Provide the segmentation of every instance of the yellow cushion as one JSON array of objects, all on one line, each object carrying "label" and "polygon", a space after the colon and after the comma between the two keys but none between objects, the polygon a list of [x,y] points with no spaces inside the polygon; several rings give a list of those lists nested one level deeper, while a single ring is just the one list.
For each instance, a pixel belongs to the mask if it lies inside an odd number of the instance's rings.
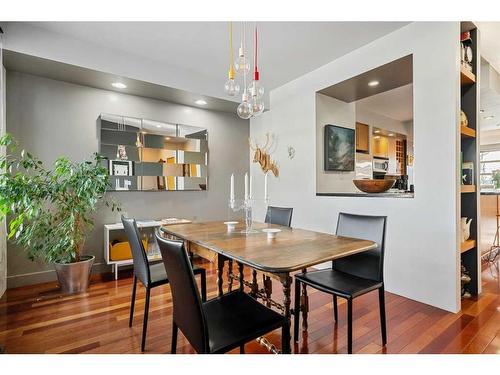
[{"label": "yellow cushion", "polygon": [[[127,260],[132,258],[131,249],[130,247],[129,242],[119,242],[113,245],[110,244],[110,260],[114,261]],[[142,240],[145,251],[147,252],[147,241],[143,240]]]}]

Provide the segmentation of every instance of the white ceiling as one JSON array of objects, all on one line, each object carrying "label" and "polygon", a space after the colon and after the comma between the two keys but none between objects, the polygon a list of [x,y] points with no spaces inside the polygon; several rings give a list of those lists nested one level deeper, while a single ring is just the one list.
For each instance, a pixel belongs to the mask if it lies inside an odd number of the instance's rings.
[{"label": "white ceiling", "polygon": [[477,22],[477,25],[480,31],[480,52],[483,58],[485,58],[496,70],[500,72],[500,22]]},{"label": "white ceiling", "polygon": [[[103,46],[110,49],[124,51],[131,54],[166,64],[170,67],[193,71],[193,79],[200,76],[209,78],[214,89],[223,97],[223,83],[227,79],[228,57],[228,23],[224,22],[36,22],[31,25]],[[311,71],[376,39],[408,24],[408,22],[259,22],[259,65],[262,83],[268,91]],[[233,29],[235,55],[241,32],[241,23],[235,23]],[[252,49],[252,31],[253,23],[248,23],[247,32],[247,48]]]},{"label": "white ceiling", "polygon": [[413,120],[413,84],[409,84],[404,86],[403,86],[368,97],[357,101],[356,106],[357,108],[367,110],[371,112],[403,122]]}]

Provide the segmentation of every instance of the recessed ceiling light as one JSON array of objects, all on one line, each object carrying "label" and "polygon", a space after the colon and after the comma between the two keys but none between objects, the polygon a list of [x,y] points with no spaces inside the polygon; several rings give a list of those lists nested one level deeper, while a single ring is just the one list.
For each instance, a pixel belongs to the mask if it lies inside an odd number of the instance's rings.
[{"label": "recessed ceiling light", "polygon": [[389,133],[388,136],[393,137],[394,135],[394,133]]},{"label": "recessed ceiling light", "polygon": [[373,87],[377,86],[378,84],[379,86],[379,81],[375,80],[374,81],[370,81],[368,84],[368,86]]},{"label": "recessed ceiling light", "polygon": [[157,128],[161,128],[162,126],[159,124],[156,125]]},{"label": "recessed ceiling light", "polygon": [[172,138],[168,137],[165,137],[165,140],[170,140]]},{"label": "recessed ceiling light", "polygon": [[378,139],[380,138],[380,136],[376,136],[373,138]]},{"label": "recessed ceiling light", "polygon": [[378,134],[379,132],[380,134],[380,130],[376,129],[378,130],[374,130],[374,133]]},{"label": "recessed ceiling light", "polygon": [[119,82],[115,82],[111,84],[114,87],[119,89],[123,89],[127,88],[127,85],[123,84],[125,83]]},{"label": "recessed ceiling light", "polygon": [[201,99],[198,100],[197,101],[196,99],[195,104],[200,105],[206,105],[207,103],[205,100]]},{"label": "recessed ceiling light", "polygon": [[485,120],[490,120],[494,118],[496,116],[492,115],[490,115],[483,118]]}]

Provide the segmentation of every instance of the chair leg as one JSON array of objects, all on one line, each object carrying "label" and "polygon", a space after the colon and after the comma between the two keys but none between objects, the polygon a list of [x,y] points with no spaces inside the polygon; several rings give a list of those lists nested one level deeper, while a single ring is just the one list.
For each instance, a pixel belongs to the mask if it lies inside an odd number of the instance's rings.
[{"label": "chair leg", "polygon": [[137,285],[137,278],[138,277],[134,276],[133,286],[132,293],[130,310],[129,327],[132,327],[134,310],[135,306],[136,291]]},{"label": "chair leg", "polygon": [[335,295],[333,295],[333,302],[334,314],[334,318],[335,322],[338,322],[338,313],[337,296]]},{"label": "chair leg", "polygon": [[241,345],[240,346],[240,354],[245,354],[245,345],[243,344]]},{"label": "chair leg", "polygon": [[201,287],[202,301],[205,302],[207,301],[207,297],[206,282],[206,273],[205,269],[203,269],[200,274],[201,282]]},{"label": "chair leg", "polygon": [[300,290],[301,284],[299,280],[295,279],[296,283],[295,285],[294,306],[294,342],[298,342],[299,338],[299,328],[300,312],[301,308],[300,303]]},{"label": "chair leg", "polygon": [[146,293],[145,308],[144,312],[143,329],[142,336],[141,351],[145,351],[145,345],[147,332],[148,318],[149,309],[150,297],[150,289],[146,287]]},{"label": "chair leg", "polygon": [[348,341],[348,354],[352,354],[352,306],[352,299],[348,299],[347,301],[348,307],[347,305],[348,325],[347,339]]},{"label": "chair leg", "polygon": [[384,287],[379,288],[379,300],[381,328],[382,340],[382,345],[385,346],[387,342],[386,324],[385,303],[385,296]]},{"label": "chair leg", "polygon": [[171,354],[176,354],[177,340],[178,327],[177,326],[175,322],[173,320],[172,327],[172,333],[171,350]]}]

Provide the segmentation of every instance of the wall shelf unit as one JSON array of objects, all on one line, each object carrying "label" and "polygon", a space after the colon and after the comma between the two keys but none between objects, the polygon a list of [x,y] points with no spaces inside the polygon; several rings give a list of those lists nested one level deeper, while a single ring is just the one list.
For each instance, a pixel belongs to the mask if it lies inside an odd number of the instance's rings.
[{"label": "wall shelf unit", "polygon": [[462,86],[467,85],[471,85],[476,83],[476,78],[475,74],[474,74],[462,66],[461,69],[460,75],[461,83]]},{"label": "wall shelf unit", "polygon": [[461,242],[461,247],[460,252],[463,253],[476,247],[476,240],[470,239],[462,243]]},{"label": "wall shelf unit", "polygon": [[460,131],[462,137],[466,137],[475,138],[476,136],[476,132],[475,130],[468,127],[462,126],[461,127]]},{"label": "wall shelf unit", "polygon": [[[459,127],[460,156],[457,164],[460,171],[457,183],[458,195],[460,206],[458,221],[458,230],[461,234],[461,218],[473,219],[470,226],[470,238],[464,242],[459,244],[457,251],[460,257],[461,263],[472,280],[463,287],[474,297],[480,292],[480,262],[478,246],[479,230],[479,192],[476,186],[479,180],[479,138],[478,125],[479,103],[479,66],[480,56],[478,46],[479,35],[476,26],[471,22],[461,22],[461,33],[470,32],[470,39],[464,42],[472,51],[473,56],[472,65],[472,71],[463,66],[464,62],[460,62],[460,109],[466,114],[468,121],[468,127]],[[461,162],[473,167],[472,185],[462,185],[463,166]],[[457,278],[459,284],[461,279],[461,270],[459,268]],[[457,44],[462,42],[457,34]]]},{"label": "wall shelf unit", "polygon": [[474,185],[461,185],[461,193],[475,193],[476,191],[476,186]]}]

